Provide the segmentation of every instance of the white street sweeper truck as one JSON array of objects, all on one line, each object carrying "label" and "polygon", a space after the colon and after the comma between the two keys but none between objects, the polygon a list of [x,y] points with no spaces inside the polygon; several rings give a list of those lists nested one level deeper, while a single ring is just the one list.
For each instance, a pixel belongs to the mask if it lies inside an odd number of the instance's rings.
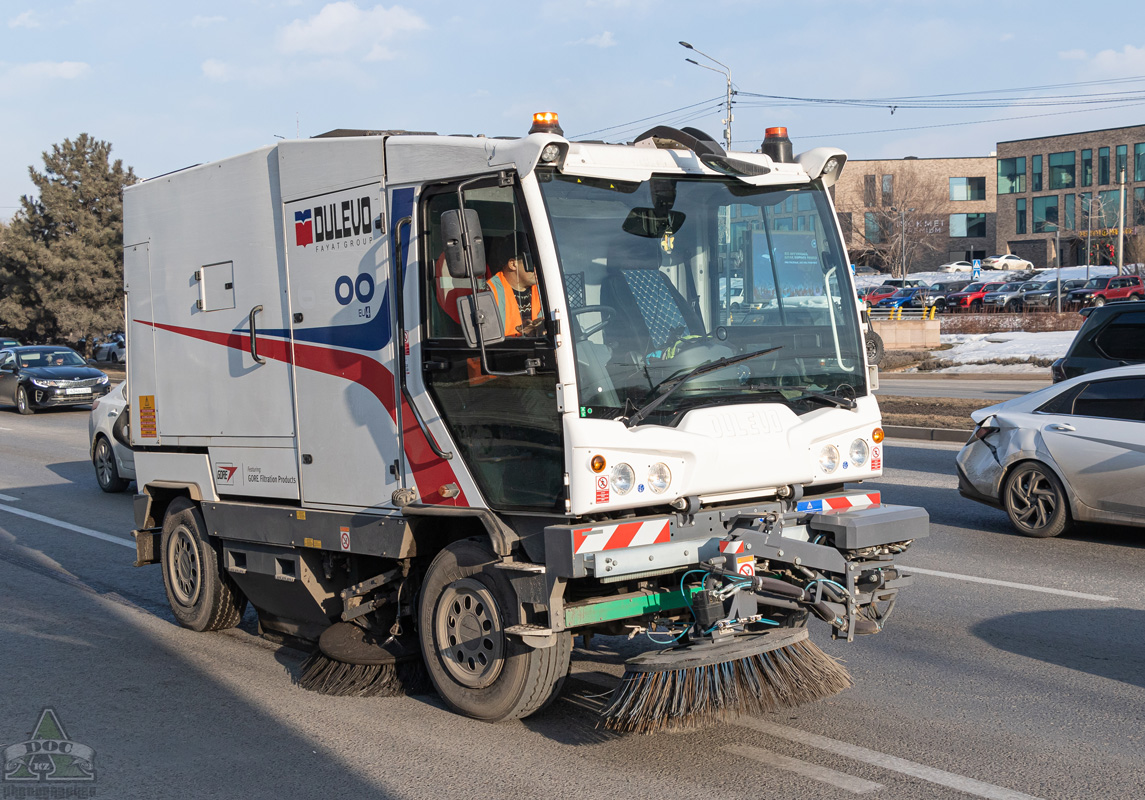
[{"label": "white street sweeper truck", "polygon": [[879,494],[857,486],[883,471],[883,435],[847,257],[829,193],[847,156],[825,146],[794,156],[784,128],[770,129],[759,153],[728,152],[700,130],[656,127],[628,146],[568,141],[550,113],[519,139],[350,130],[274,146],[148,180],[125,190],[125,280],[130,340],[128,368],[138,491],[135,500],[137,564],[158,564],[178,623],[200,632],[237,625],[249,600],[265,635],[314,648],[296,679],[304,687],[335,694],[393,694],[430,684],[452,709],[486,721],[525,717],[552,701],[568,672],[573,635],[645,633],[661,644],[632,659],[603,716],[611,729],[650,731],[812,701],[850,685],[848,673],[807,638],[810,619],[846,640],[881,630],[907,577],[894,558],[928,530],[925,510],[882,503]]}]

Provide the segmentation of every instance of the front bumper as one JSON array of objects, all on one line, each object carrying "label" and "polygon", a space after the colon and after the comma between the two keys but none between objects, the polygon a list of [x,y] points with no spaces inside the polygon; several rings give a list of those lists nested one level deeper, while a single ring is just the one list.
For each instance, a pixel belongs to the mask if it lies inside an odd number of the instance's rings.
[{"label": "front bumper", "polygon": [[110,383],[91,387],[81,387],[89,390],[81,393],[69,393],[67,388],[55,387],[41,387],[31,383],[26,386],[29,404],[33,408],[39,409],[64,406],[81,405],[89,405],[96,399],[100,398],[109,393],[111,387]]}]

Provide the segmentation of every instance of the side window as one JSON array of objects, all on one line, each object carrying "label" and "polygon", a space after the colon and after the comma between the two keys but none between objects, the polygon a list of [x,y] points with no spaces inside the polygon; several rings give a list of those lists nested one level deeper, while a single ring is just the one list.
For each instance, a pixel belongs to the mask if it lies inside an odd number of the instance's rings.
[{"label": "side window", "polygon": [[1073,405],[1073,415],[1082,416],[1135,421],[1145,421],[1145,378],[1128,378],[1093,382],[1085,386],[1077,396]]},{"label": "side window", "polygon": [[1121,314],[1094,337],[1094,345],[1100,354],[1109,359],[1133,362],[1145,361],[1145,311]]},{"label": "side window", "polygon": [[[467,188],[463,193],[466,210],[475,211],[480,221],[486,262],[475,266],[477,291],[492,291],[496,299],[506,337],[542,336],[545,314],[536,263],[513,186],[498,186],[492,178],[489,185]],[[464,339],[458,302],[473,293],[473,281],[468,277],[453,277],[447,269],[442,231],[442,216],[444,212],[458,209],[458,196],[455,187],[429,196],[423,209],[425,238],[423,301],[425,305],[429,339]]]},{"label": "side window", "polygon": [[15,366],[15,361],[14,356],[11,352],[5,351],[0,353],[0,367],[11,368]]}]

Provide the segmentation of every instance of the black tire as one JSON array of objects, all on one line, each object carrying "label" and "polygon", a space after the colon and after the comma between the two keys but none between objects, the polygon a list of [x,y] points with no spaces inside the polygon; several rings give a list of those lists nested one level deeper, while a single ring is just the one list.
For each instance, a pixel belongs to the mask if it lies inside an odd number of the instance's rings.
[{"label": "black tire", "polygon": [[493,565],[498,559],[484,542],[465,540],[450,544],[436,556],[426,572],[419,601],[419,637],[425,662],[438,694],[454,711],[489,722],[526,717],[544,708],[558,693],[569,668],[572,636],[568,631],[558,633],[556,645],[537,650],[504,633],[506,610],[517,607],[516,595],[505,573]]},{"label": "black tire", "polygon": [[1012,524],[1023,535],[1038,538],[1047,538],[1057,536],[1069,528],[1071,523],[1067,497],[1060,481],[1048,467],[1036,461],[1026,461],[1015,466],[1005,480],[1002,497],[1003,504]]},{"label": "black tire", "polygon": [[1142,294],[1131,294],[1128,299],[1131,301],[1142,301]]},{"label": "black tire", "polygon": [[26,388],[18,385],[16,393],[16,410],[22,415],[30,415],[35,413],[29,401]]},{"label": "black tire", "polygon": [[881,336],[873,331],[868,331],[865,335],[865,343],[867,356],[869,364],[878,365],[881,361],[884,354],[884,344]]},{"label": "black tire", "polygon": [[164,583],[168,601],[179,625],[199,632],[220,630],[234,627],[240,622],[247,603],[245,596],[220,569],[218,553],[205,534],[206,527],[198,506],[183,496],[171,502],[164,519],[161,542],[161,554]]},{"label": "black tire", "polygon": [[983,303],[979,300],[975,300],[970,303],[969,308],[970,313],[981,313],[983,309]]},{"label": "black tire", "polygon": [[1105,297],[1099,295],[1093,299],[1092,304],[1095,307],[1101,307],[1105,305],[1107,301]]},{"label": "black tire", "polygon": [[110,363],[114,364],[118,364],[119,359],[117,354],[113,351],[110,355]]},{"label": "black tire", "polygon": [[92,460],[99,486],[104,492],[115,493],[124,491],[131,481],[122,478],[119,473],[113,448],[107,437],[100,434],[97,438],[93,453]]}]

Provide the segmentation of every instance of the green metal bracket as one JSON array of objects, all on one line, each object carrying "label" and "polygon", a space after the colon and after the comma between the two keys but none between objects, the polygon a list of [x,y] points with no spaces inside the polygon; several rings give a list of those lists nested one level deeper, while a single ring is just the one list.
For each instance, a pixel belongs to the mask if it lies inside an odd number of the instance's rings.
[{"label": "green metal bracket", "polygon": [[[609,621],[642,616],[651,613],[680,609],[689,606],[680,590],[633,593],[613,598],[566,606],[565,613],[565,624],[567,628],[572,628]],[[697,586],[687,588],[689,598],[703,589]]]}]

